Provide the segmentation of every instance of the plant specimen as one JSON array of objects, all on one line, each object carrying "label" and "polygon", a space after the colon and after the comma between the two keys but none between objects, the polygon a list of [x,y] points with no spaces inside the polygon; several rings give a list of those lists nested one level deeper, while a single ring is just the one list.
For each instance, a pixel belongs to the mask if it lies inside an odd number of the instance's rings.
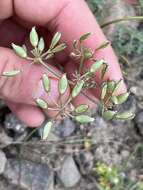
[{"label": "plant specimen", "polygon": [[[66,73],[61,74],[61,75],[52,70],[52,68],[48,66],[48,60],[52,59],[57,53],[63,51],[66,47],[66,43],[60,43],[61,33],[57,32],[52,39],[51,43],[48,49],[49,50],[45,50],[45,43],[43,37],[39,38],[38,34],[35,27],[33,27],[30,33],[30,42],[33,47],[31,51],[32,56],[28,57],[29,53],[25,45],[21,46],[12,43],[12,47],[16,54],[22,58],[31,61],[31,64],[39,64],[58,78],[59,101],[56,103],[54,108],[49,106],[47,102],[44,99],[40,98],[35,99],[35,103],[36,103],[38,107],[44,110],[51,110],[57,113],[55,117],[49,120],[44,129],[42,138],[47,139],[50,130],[54,122],[59,119],[63,119],[69,117],[78,122],[82,124],[86,124],[94,121],[94,118],[90,116],[89,111],[89,106],[86,104],[82,104],[75,107],[72,102],[81,92],[85,96],[91,101],[96,104],[98,103],[86,94],[86,89],[100,89],[100,95],[101,113],[104,118],[108,120],[114,119],[132,119],[135,115],[129,111],[123,112],[121,113],[115,110],[116,107],[126,101],[129,95],[128,92],[120,95],[116,95],[116,93],[122,83],[122,79],[118,81],[111,80],[103,81],[104,77],[108,69],[108,63],[104,60],[97,60],[94,55],[96,51],[97,51],[108,46],[109,42],[104,42],[101,46],[94,50],[92,50],[84,45],[84,41],[90,37],[91,33],[87,33],[81,36],[78,40],[74,40],[73,45],[73,49],[69,56],[78,62],[79,62],[79,66],[77,70],[73,74],[73,79],[72,81],[68,79]],[[45,93],[49,93],[51,89],[50,87],[51,83],[50,79],[46,73],[41,76],[41,78]],[[20,73],[22,71],[16,70],[11,71],[4,71],[3,76],[12,77]],[[68,99],[65,103],[62,102],[62,98],[66,91],[70,86],[72,89],[71,93]],[[98,71],[100,74],[101,82],[96,82],[95,78]],[[91,64],[90,68],[85,69],[85,62],[90,60]]]}]

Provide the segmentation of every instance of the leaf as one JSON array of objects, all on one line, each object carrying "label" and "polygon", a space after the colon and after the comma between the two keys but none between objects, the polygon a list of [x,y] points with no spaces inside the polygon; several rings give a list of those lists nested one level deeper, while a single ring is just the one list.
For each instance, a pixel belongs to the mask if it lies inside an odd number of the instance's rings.
[{"label": "leaf", "polygon": [[68,85],[68,81],[66,75],[67,74],[63,74],[59,81],[59,92],[60,94],[64,94],[66,92]]},{"label": "leaf", "polygon": [[84,59],[87,59],[85,60],[92,58],[93,57],[93,53],[91,49],[87,48],[85,48],[83,52]]},{"label": "leaf", "polygon": [[76,49],[77,49],[78,45],[78,41],[76,40],[74,40],[73,43],[73,48]]},{"label": "leaf", "polygon": [[108,88],[107,86],[108,92],[112,93],[114,89],[116,84],[115,81],[111,80],[113,81],[109,81],[107,82]]},{"label": "leaf", "polygon": [[115,117],[117,119],[126,120],[130,120],[134,118],[135,116],[135,114],[129,111],[126,111],[122,113],[118,113]]},{"label": "leaf", "polygon": [[35,27],[32,27],[32,29],[30,33],[30,42],[32,45],[32,46],[36,47],[38,45],[38,41],[39,41],[38,35],[36,31]]},{"label": "leaf", "polygon": [[37,100],[36,98],[36,102],[38,106],[39,107],[43,109],[47,109],[48,107],[47,101],[46,103],[43,99],[38,98]]},{"label": "leaf", "polygon": [[57,32],[52,39],[52,41],[49,49],[53,49],[58,43],[59,42],[61,37],[61,33],[59,32]]},{"label": "leaf", "polygon": [[97,51],[101,49],[103,49],[107,47],[110,43],[108,40],[106,43],[105,41],[102,45],[101,43],[101,47],[100,45],[96,50]]},{"label": "leaf", "polygon": [[107,91],[107,82],[105,82],[102,87],[101,94],[101,99],[103,100],[105,98]]},{"label": "leaf", "polygon": [[51,130],[53,124],[50,120],[49,123],[48,121],[44,127],[43,132],[42,139],[45,140],[47,139]]},{"label": "leaf", "polygon": [[87,37],[88,39],[91,34],[90,32],[88,33],[86,33],[80,37],[79,41],[81,42],[87,39]]},{"label": "leaf", "polygon": [[82,80],[78,82],[77,83],[74,87],[72,91],[72,98],[75,98],[81,91],[83,87],[84,83],[84,81]]},{"label": "leaf", "polygon": [[94,118],[90,117],[87,115],[78,115],[80,116],[76,116],[75,119],[76,121],[82,124],[84,124],[92,122],[95,120]]},{"label": "leaf", "polygon": [[23,47],[16,45],[13,43],[12,42],[12,47],[16,54],[22,58],[27,58],[27,53]]},{"label": "leaf", "polygon": [[128,92],[117,96],[118,102],[118,104],[121,104],[125,102],[128,98],[130,93]]},{"label": "leaf", "polygon": [[88,110],[89,106],[85,104],[83,104],[79,105],[79,106],[75,108],[75,112],[78,114],[85,112]]},{"label": "leaf", "polygon": [[52,53],[56,53],[62,51],[66,48],[66,44],[64,43],[61,44],[55,47],[52,51]]},{"label": "leaf", "polygon": [[90,70],[91,73],[94,73],[103,65],[104,61],[105,60],[100,60],[98,61],[97,61],[91,65]]},{"label": "leaf", "polygon": [[103,68],[101,72],[101,79],[103,79],[107,71],[108,67],[108,66],[104,61],[104,65]]},{"label": "leaf", "polygon": [[18,75],[21,71],[19,70],[10,70],[12,71],[7,71],[2,73],[2,76],[11,77]]},{"label": "leaf", "polygon": [[114,104],[116,105],[120,104],[118,102],[118,98],[116,96],[112,96],[111,99]]},{"label": "leaf", "polygon": [[113,92],[116,92],[119,88],[123,82],[123,79],[120,79],[116,84]]},{"label": "leaf", "polygon": [[45,47],[45,43],[43,38],[40,38],[38,45],[38,49],[41,53],[43,51]]},{"label": "leaf", "polygon": [[50,81],[48,75],[44,74],[42,77],[42,80],[44,88],[46,92],[49,92],[50,88]]},{"label": "leaf", "polygon": [[113,119],[116,114],[116,112],[115,111],[107,110],[108,111],[104,111],[102,115],[104,118],[104,119],[109,120]]}]

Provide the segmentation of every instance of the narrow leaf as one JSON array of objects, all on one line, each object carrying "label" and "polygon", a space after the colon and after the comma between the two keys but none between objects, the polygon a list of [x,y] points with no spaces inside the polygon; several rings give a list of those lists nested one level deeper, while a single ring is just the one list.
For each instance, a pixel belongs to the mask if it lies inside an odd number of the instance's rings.
[{"label": "narrow leaf", "polygon": [[44,127],[43,132],[42,139],[45,140],[47,139],[51,130],[53,123],[50,121],[48,122],[47,123]]},{"label": "narrow leaf", "polygon": [[46,92],[49,92],[50,88],[50,81],[48,75],[44,74],[42,77],[42,80],[44,88]]},{"label": "narrow leaf", "polygon": [[121,104],[125,102],[128,98],[130,93],[128,92],[123,94],[122,94],[118,96],[117,95],[118,103],[119,104]]},{"label": "narrow leaf", "polygon": [[86,112],[88,110],[89,106],[85,104],[81,104],[83,105],[79,105],[79,106],[75,108],[75,112],[78,114]]},{"label": "narrow leaf", "polygon": [[53,49],[58,43],[59,42],[61,37],[61,33],[59,32],[57,32],[52,39],[52,41],[49,49]]},{"label": "narrow leaf", "polygon": [[108,67],[108,66],[104,61],[104,65],[101,73],[101,79],[103,79],[107,71]]},{"label": "narrow leaf", "polygon": [[78,115],[80,116],[76,116],[75,119],[76,121],[82,124],[84,124],[89,123],[94,121],[95,119],[86,115]]},{"label": "narrow leaf", "polygon": [[123,82],[123,80],[122,79],[118,81],[115,86],[114,91],[115,92],[118,90]]},{"label": "narrow leaf", "polygon": [[52,51],[52,53],[56,53],[62,51],[66,48],[66,44],[64,43],[61,44],[55,47]]},{"label": "narrow leaf", "polygon": [[90,68],[90,72],[93,73],[94,73],[103,65],[104,61],[105,60],[98,60],[100,61],[96,61],[95,64],[94,62]]},{"label": "narrow leaf", "polygon": [[27,57],[27,53],[23,47],[16,45],[13,43],[12,42],[12,47],[16,54],[22,58],[26,58]]},{"label": "narrow leaf", "polygon": [[36,102],[39,107],[43,109],[47,109],[48,108],[48,104],[42,99],[38,98],[37,100],[36,98]]},{"label": "narrow leaf", "polygon": [[108,92],[112,93],[114,89],[116,84],[115,81],[108,81],[107,84],[108,82],[108,86],[107,89],[108,87]]},{"label": "narrow leaf", "polygon": [[38,45],[38,49],[41,53],[43,51],[45,47],[45,43],[43,38],[40,38]]},{"label": "narrow leaf", "polygon": [[118,99],[116,96],[112,96],[111,99],[114,104],[117,105],[119,104]]},{"label": "narrow leaf", "polygon": [[38,40],[38,35],[36,31],[35,27],[33,27],[30,33],[30,41],[32,45],[32,46],[36,47],[38,44],[39,38]]},{"label": "narrow leaf", "polygon": [[18,75],[21,71],[19,70],[10,70],[12,71],[7,71],[2,73],[2,76],[11,77]]},{"label": "narrow leaf", "polygon": [[102,45],[101,43],[101,47],[100,45],[96,50],[97,51],[101,49],[103,49],[107,47],[110,43],[108,40],[106,43],[105,41]]},{"label": "narrow leaf", "polygon": [[74,87],[72,91],[72,98],[75,98],[81,91],[83,87],[84,83],[84,81],[82,80],[78,82]]},{"label": "narrow leaf", "polygon": [[113,119],[116,114],[116,112],[114,111],[108,110],[104,112],[103,111],[103,115],[104,119],[109,120]]},{"label": "narrow leaf", "polygon": [[59,92],[60,94],[64,94],[66,92],[68,85],[68,81],[66,75],[67,74],[63,74],[59,81]]},{"label": "narrow leaf", "polygon": [[73,42],[73,48],[76,49],[77,49],[78,43],[77,39],[76,41],[75,39]]},{"label": "narrow leaf", "polygon": [[90,32],[88,33],[86,33],[80,37],[79,41],[81,42],[87,39],[87,37],[88,39],[91,34]]},{"label": "narrow leaf", "polygon": [[127,111],[126,111],[122,113],[118,113],[115,117],[117,119],[126,120],[130,120],[134,118],[135,116],[135,114],[131,112]]},{"label": "narrow leaf", "polygon": [[105,82],[102,87],[101,94],[101,99],[103,100],[105,98],[107,91],[107,83]]}]

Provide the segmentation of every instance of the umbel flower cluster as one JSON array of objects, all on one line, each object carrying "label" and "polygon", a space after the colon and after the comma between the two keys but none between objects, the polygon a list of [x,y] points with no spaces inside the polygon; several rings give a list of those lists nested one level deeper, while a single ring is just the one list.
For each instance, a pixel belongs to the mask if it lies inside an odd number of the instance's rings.
[{"label": "umbel flower cluster", "polygon": [[[33,48],[30,52],[32,54],[32,58],[28,56],[29,53],[25,45],[21,46],[12,43],[12,47],[16,54],[22,58],[29,60],[34,64],[39,64],[49,71],[53,74],[59,79],[58,85],[59,95],[59,102],[57,102],[54,108],[49,107],[48,103],[44,99],[38,98],[34,100],[38,107],[44,110],[52,110],[57,113],[55,117],[49,120],[45,127],[43,131],[43,139],[47,138],[50,130],[54,122],[60,118],[63,119],[69,117],[78,122],[82,124],[86,124],[94,121],[94,118],[90,116],[89,107],[87,104],[82,104],[75,107],[72,103],[75,98],[81,93],[87,98],[91,101],[97,104],[88,94],[86,94],[87,89],[100,89],[100,97],[101,113],[103,117],[107,120],[118,119],[128,120],[133,118],[134,114],[129,111],[121,112],[116,111],[117,106],[125,102],[129,96],[129,92],[124,93],[119,95],[116,95],[117,90],[119,89],[123,81],[121,80],[117,81],[111,80],[104,81],[103,79],[108,69],[108,64],[103,60],[97,60],[94,57],[95,52],[99,51],[99,50],[108,46],[109,42],[105,42],[99,47],[93,51],[89,48],[85,47],[83,42],[88,38],[89,38],[91,34],[87,33],[81,36],[78,40],[74,40],[73,45],[73,50],[70,54],[70,57],[78,62],[79,62],[79,68],[73,74],[73,79],[72,81],[68,79],[66,73],[60,75],[56,73],[48,65],[48,60],[53,58],[58,52],[64,51],[66,47],[66,43],[60,43],[61,33],[57,32],[53,37],[50,45],[48,50],[45,50],[45,43],[43,37],[39,38],[38,34],[34,26],[30,33],[29,39],[31,44]],[[45,93],[49,93],[51,89],[50,87],[51,83],[50,79],[46,73],[41,76]],[[21,73],[21,70],[4,71],[2,76],[11,77],[15,76]],[[62,104],[62,97],[66,91],[69,86],[72,88],[71,94],[66,102]],[[100,70],[101,76],[101,83],[95,81],[95,76]],[[86,61],[90,61],[91,65],[89,69],[85,69],[84,65]]]}]

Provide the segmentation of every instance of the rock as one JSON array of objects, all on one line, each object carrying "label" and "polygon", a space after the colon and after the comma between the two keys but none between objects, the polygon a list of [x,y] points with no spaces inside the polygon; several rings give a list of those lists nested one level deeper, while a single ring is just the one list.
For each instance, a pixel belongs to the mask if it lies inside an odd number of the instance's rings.
[{"label": "rock", "polygon": [[56,123],[54,126],[55,128],[55,133],[62,138],[65,137],[71,136],[70,135],[74,132],[76,128],[76,124],[71,119],[67,118],[61,121],[57,122]]},{"label": "rock", "polygon": [[0,175],[4,172],[7,161],[6,157],[3,151],[0,150]]},{"label": "rock", "polygon": [[53,173],[46,164],[39,164],[23,160],[11,159],[9,159],[5,169],[4,176],[9,182],[10,183],[13,185],[19,186],[19,188],[23,188],[26,190],[32,190],[30,189],[37,190],[53,190]]},{"label": "rock", "polygon": [[90,152],[80,152],[82,153],[78,154],[77,153],[76,160],[80,168],[81,173],[85,175],[88,175],[92,170],[94,166],[94,158],[92,153]]},{"label": "rock", "polygon": [[4,130],[2,126],[0,126],[0,148],[3,148],[11,144],[13,140],[12,139],[12,138],[7,135]]},{"label": "rock", "polygon": [[25,132],[23,131],[25,131],[27,126],[25,126],[27,125],[23,123],[17,119],[17,118],[14,114],[10,113],[9,115],[8,113],[5,119],[4,126],[5,124],[6,129],[14,131],[16,133],[21,134]]},{"label": "rock", "polygon": [[[104,7],[103,6],[104,13],[105,14],[101,15],[101,19],[100,22],[104,23],[108,22],[112,20],[114,20],[125,17],[126,16],[136,16],[136,14],[135,10],[132,5],[128,4],[124,1],[120,0],[112,1],[114,0],[107,0]],[[126,22],[121,22],[114,24],[108,26],[104,28],[104,31],[109,40],[113,41],[112,40],[117,30],[120,25],[127,27],[129,26],[135,28],[138,26],[138,23],[130,21],[124,21]]]},{"label": "rock", "polygon": [[80,181],[81,177],[81,176],[78,169],[72,156],[67,156],[64,161],[60,172],[58,174],[59,177],[64,186],[64,187],[69,188],[73,187]]},{"label": "rock", "polygon": [[142,111],[138,113],[135,118],[135,122],[138,129],[141,135],[143,135],[143,111]]}]

